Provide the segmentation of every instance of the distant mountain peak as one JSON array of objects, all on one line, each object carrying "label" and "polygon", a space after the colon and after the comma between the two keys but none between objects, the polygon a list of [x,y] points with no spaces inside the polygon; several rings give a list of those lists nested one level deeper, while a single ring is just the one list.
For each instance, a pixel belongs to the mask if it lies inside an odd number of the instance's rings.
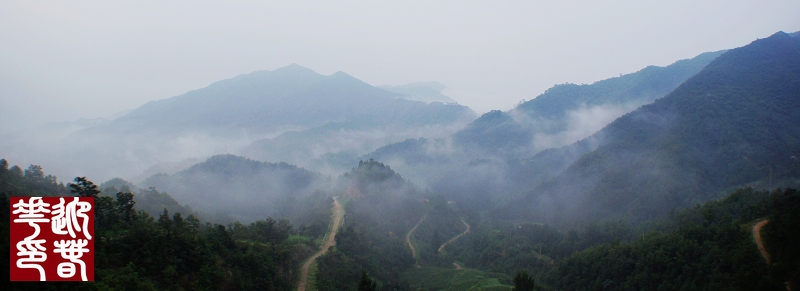
[{"label": "distant mountain peak", "polygon": [[311,69],[310,69],[297,64],[298,63],[292,63],[288,65],[277,69],[271,72],[277,73],[282,72],[303,73],[310,74],[319,74]]},{"label": "distant mountain peak", "polygon": [[428,82],[418,82],[395,86],[388,85],[378,86],[379,88],[396,93],[401,94],[401,98],[416,101],[422,101],[428,103],[434,102],[449,103],[457,102],[448,96],[442,94],[441,91],[447,88],[446,86],[438,82],[432,81]]},{"label": "distant mountain peak", "polygon": [[330,77],[337,77],[354,78],[354,77],[342,71],[338,71],[330,75]]}]

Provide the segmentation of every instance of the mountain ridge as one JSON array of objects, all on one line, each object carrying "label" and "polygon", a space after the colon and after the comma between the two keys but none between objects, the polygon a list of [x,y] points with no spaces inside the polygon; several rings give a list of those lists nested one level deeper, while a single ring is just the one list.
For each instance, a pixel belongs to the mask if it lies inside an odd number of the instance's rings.
[{"label": "mountain ridge", "polygon": [[[777,33],[770,37],[754,41],[749,45],[726,52],[668,95],[619,118],[597,133],[605,141],[596,149],[582,156],[554,179],[540,185],[527,195],[527,199],[516,202],[528,204],[513,213],[539,212],[533,215],[551,222],[569,216],[584,220],[627,217],[647,220],[664,216],[672,209],[685,207],[715,198],[716,193],[742,184],[765,179],[774,174],[775,179],[798,174],[792,172],[797,163],[789,159],[791,153],[800,152],[800,128],[800,114],[791,111],[800,104],[800,41],[783,33]],[[542,205],[528,208],[532,203]]]}]

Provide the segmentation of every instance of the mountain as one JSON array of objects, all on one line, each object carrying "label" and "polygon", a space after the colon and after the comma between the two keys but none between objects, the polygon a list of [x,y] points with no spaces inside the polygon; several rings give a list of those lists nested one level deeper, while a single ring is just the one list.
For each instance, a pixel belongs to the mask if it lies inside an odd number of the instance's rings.
[{"label": "mountain", "polygon": [[[331,119],[321,125],[289,130],[276,136],[260,139],[243,148],[238,154],[260,160],[281,161],[319,169],[326,169],[328,174],[337,174],[348,170],[351,165],[357,162],[362,155],[386,145],[409,138],[435,138],[449,136],[476,118],[475,113],[467,107],[453,103],[411,101],[408,94],[419,94],[438,99],[449,98],[443,95],[436,97],[443,85],[433,82],[412,84],[390,88],[394,93],[373,87],[374,90],[380,90],[383,95],[372,103],[359,101],[343,106],[347,108],[347,114],[337,119]],[[326,105],[318,110],[328,110],[349,102],[342,101],[334,107]]]},{"label": "mountain", "polygon": [[400,98],[416,101],[422,101],[428,103],[436,102],[447,103],[456,103],[456,101],[449,97],[442,94],[442,90],[446,89],[446,86],[437,82],[418,82],[416,83],[412,83],[396,86],[392,86],[388,85],[378,86],[380,88],[392,92],[400,94]]},{"label": "mountain", "polygon": [[283,126],[317,126],[329,121],[340,120],[364,108],[373,109],[394,98],[395,94],[373,87],[340,71],[327,77],[306,68],[293,64],[273,71],[259,71],[216,82],[205,88],[191,91],[175,97],[149,102],[111,123],[109,130],[141,130],[145,128],[154,128],[161,131],[200,130],[236,128],[241,128],[258,132],[268,132],[276,130]]},{"label": "mountain", "polygon": [[0,144],[6,157],[25,162],[46,162],[45,167],[56,174],[68,177],[85,176],[101,181],[120,176],[129,180],[151,169],[169,168],[185,159],[204,159],[213,155],[229,153],[243,155],[263,161],[286,162],[303,166],[323,165],[330,163],[324,155],[339,155],[345,166],[336,173],[346,171],[356,158],[381,146],[411,137],[432,137],[450,134],[476,118],[475,113],[467,107],[454,104],[428,103],[401,99],[401,95],[372,86],[342,72],[325,76],[298,65],[293,64],[273,71],[259,71],[216,82],[206,87],[173,97],[149,102],[111,121],[61,125],[57,128],[38,129],[1,139]]},{"label": "mountain", "polygon": [[522,103],[508,112],[494,111],[487,113],[453,136],[455,143],[486,153],[499,154],[506,157],[526,158],[544,149],[564,146],[591,135],[618,117],[667,94],[690,77],[694,75],[724,51],[703,53],[691,59],[681,60],[665,67],[650,66],[636,72],[584,85],[568,84],[556,85],[533,99]]},{"label": "mountain", "polygon": [[[258,71],[214,83],[205,88],[188,92],[180,96],[149,102],[109,124],[109,130],[135,130],[154,129],[168,132],[194,130],[205,131],[216,130],[243,129],[253,133],[273,133],[287,129],[316,127],[331,122],[400,122],[421,124],[446,120],[449,116],[440,112],[443,116],[430,114],[419,120],[413,112],[427,108],[424,103],[414,102],[397,98],[401,95],[374,87],[342,72],[325,76],[298,65],[294,64],[272,71]],[[469,111],[463,107],[456,107],[462,111]]]},{"label": "mountain", "polygon": [[618,218],[645,220],[662,217],[674,210],[717,198],[722,191],[746,184],[767,187],[783,185],[797,185],[800,181],[800,164],[796,158],[800,153],[800,111],[796,110],[800,104],[800,40],[781,32],[768,38],[755,41],[747,46],[728,51],[710,63],[700,72],[682,84],[668,95],[619,118],[590,138],[599,142],[597,148],[583,155],[555,178],[541,184],[523,198],[510,203],[508,208],[497,212],[506,217],[517,217],[562,223]]},{"label": "mountain", "polygon": [[153,175],[140,184],[142,188],[154,187],[161,192],[165,192],[182,203],[189,205],[194,209],[211,214],[232,215],[236,218],[245,221],[261,219],[274,214],[276,200],[293,196],[300,197],[311,193],[323,184],[322,178],[318,173],[284,163],[270,163],[256,161],[234,155],[218,155],[171,175],[161,174]]},{"label": "mountain", "polygon": [[[624,114],[665,95],[724,52],[720,51],[700,54],[694,58],[678,61],[666,67],[649,66],[637,72],[596,82],[588,85],[563,84],[554,86],[534,99],[528,101],[507,112],[496,110],[488,112],[451,136],[446,137],[408,140],[385,146],[361,157],[361,159],[374,158],[388,163],[406,177],[442,193],[453,193],[447,198],[462,201],[482,201],[476,206],[488,207],[490,201],[501,200],[529,190],[540,183],[557,175],[583,154],[596,148],[598,144],[597,138],[587,138],[618,117]],[[566,149],[558,148],[583,139],[577,146]]]},{"label": "mountain", "polygon": [[[106,129],[116,132],[140,131],[156,131],[163,134],[184,134],[191,133],[237,140],[234,146],[226,146],[226,152],[233,153],[264,161],[281,161],[308,167],[327,168],[334,167],[330,174],[344,172],[363,154],[384,145],[411,137],[421,137],[449,135],[477,117],[471,109],[456,104],[428,103],[403,99],[402,95],[374,87],[342,72],[326,76],[294,64],[274,71],[260,71],[217,82],[205,88],[167,99],[151,102],[112,122]],[[407,88],[423,88],[437,87],[432,83]],[[340,161],[331,161],[330,156],[338,156]]]}]

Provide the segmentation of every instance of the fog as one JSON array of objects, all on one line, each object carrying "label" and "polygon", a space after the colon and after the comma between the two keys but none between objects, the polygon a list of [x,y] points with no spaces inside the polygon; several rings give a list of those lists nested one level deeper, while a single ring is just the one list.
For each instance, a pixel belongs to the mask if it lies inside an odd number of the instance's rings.
[{"label": "fog", "polygon": [[480,113],[493,109],[509,110],[520,99],[530,99],[552,85],[568,82],[585,83],[634,71],[649,65],[663,65],[704,52],[736,47],[779,30],[799,31],[795,13],[800,7],[796,1],[673,1],[661,3],[576,1],[547,3],[533,2],[512,2],[504,3],[405,1],[401,3],[380,3],[349,1],[345,3],[292,2],[288,3],[253,1],[226,3],[211,1],[172,2],[140,1],[125,4],[96,1],[74,2],[8,1],[0,9],[0,99],[0,132],[9,132],[54,121],[72,121],[81,118],[109,118],[122,111],[132,109],[149,101],[175,96],[230,76],[263,69],[274,69],[295,62],[327,75],[342,70],[374,85],[396,85],[424,81],[438,81],[448,86],[445,94]]},{"label": "fog", "polygon": [[537,133],[534,137],[534,141],[531,147],[536,153],[549,148],[555,148],[570,144],[586,138],[595,133],[616,119],[624,114],[632,111],[643,104],[634,102],[622,105],[606,105],[596,106],[588,108],[584,104],[577,110],[567,112],[568,124],[566,130],[555,133]]},{"label": "fog", "polygon": [[[798,227],[790,214],[798,203],[800,182],[800,110],[800,54],[800,33],[777,32],[744,46],[705,53],[661,67],[649,65],[630,74],[611,75],[590,84],[558,83],[532,99],[507,109],[500,105],[521,88],[507,85],[532,76],[509,66],[487,78],[471,70],[485,70],[480,56],[463,63],[449,86],[439,82],[433,69],[417,75],[425,81],[374,86],[381,74],[320,73],[297,64],[230,75],[169,98],[151,100],[133,109],[40,124],[45,119],[58,119],[99,105],[92,102],[73,111],[57,103],[35,108],[48,117],[25,123],[23,111],[0,115],[25,124],[0,132],[0,198],[23,201],[20,196],[74,195],[94,198],[96,239],[109,245],[94,250],[103,261],[97,282],[109,288],[161,289],[183,286],[223,289],[305,290],[306,285],[321,290],[349,290],[354,286],[398,290],[493,288],[498,289],[536,289],[533,277],[544,289],[572,290],[580,287],[643,290],[747,281],[793,286],[774,274],[798,267],[780,264],[798,261],[799,255],[774,252],[776,261],[765,269],[754,248],[748,228],[759,238],[763,224],[768,243],[798,241],[783,235]],[[480,96],[481,82],[492,82],[499,97],[475,103],[467,97]],[[660,278],[661,285],[636,288],[637,278]],[[572,284],[595,270],[603,270],[592,283]],[[496,46],[459,49],[453,59]],[[700,253],[693,271],[686,273],[686,257]],[[5,99],[5,111],[26,101]],[[473,29],[503,28],[452,22]],[[402,47],[401,51],[428,53],[425,48]],[[500,106],[483,115],[481,106]],[[624,24],[619,33],[641,27]],[[366,46],[371,40],[345,39]],[[569,52],[570,44],[552,45]],[[64,113],[47,113],[53,105]],[[492,56],[502,65],[507,56]],[[511,41],[525,47],[525,39]],[[599,60],[615,62],[613,55]],[[440,10],[445,20],[451,11]],[[378,55],[363,54],[366,61]]]}]

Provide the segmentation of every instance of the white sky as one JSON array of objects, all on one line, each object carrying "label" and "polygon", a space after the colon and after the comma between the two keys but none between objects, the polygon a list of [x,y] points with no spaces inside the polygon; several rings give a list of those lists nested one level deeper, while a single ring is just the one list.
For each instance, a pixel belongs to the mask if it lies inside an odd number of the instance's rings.
[{"label": "white sky", "polygon": [[781,30],[791,32],[800,30],[800,1],[710,1],[692,0],[654,1],[618,1],[166,1],[34,1],[0,1],[0,133],[46,122],[110,116],[117,112],[138,107],[148,101],[172,97],[217,81],[257,70],[273,70],[294,62],[326,75],[340,70],[373,85],[396,85],[420,81],[438,81],[450,87],[446,94],[481,113],[493,109],[510,110],[520,99],[531,99],[556,83],[589,83],[653,65],[663,66],[708,51],[738,47]]}]

